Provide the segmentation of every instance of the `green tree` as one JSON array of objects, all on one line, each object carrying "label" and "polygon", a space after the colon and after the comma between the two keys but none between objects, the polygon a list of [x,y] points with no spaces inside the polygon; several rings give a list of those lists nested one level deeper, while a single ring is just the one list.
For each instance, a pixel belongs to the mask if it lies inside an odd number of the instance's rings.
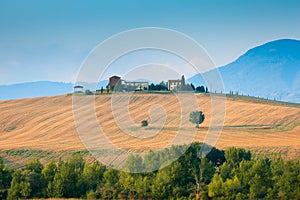
[{"label": "green tree", "polygon": [[66,162],[64,162],[59,166],[58,171],[55,175],[54,178],[53,182],[49,185],[48,186],[47,190],[52,192],[51,196],[54,197],[60,197],[69,198],[73,197],[77,198],[86,193],[84,192],[79,183],[82,178],[83,169],[85,163],[80,155],[76,154],[70,157]]},{"label": "green tree", "polygon": [[148,126],[148,121],[146,120],[142,120],[141,122],[141,126],[144,127]]},{"label": "green tree", "polygon": [[273,185],[271,177],[270,162],[270,160],[266,158],[260,158],[256,160],[255,161],[249,171],[250,176],[252,177],[250,181],[249,182],[250,189],[249,190],[249,196],[251,199],[264,198],[265,198],[270,187],[271,189]]},{"label": "green tree", "polygon": [[104,172],[103,177],[103,182],[104,184],[102,188],[101,189],[101,198],[106,199],[117,199],[119,194],[122,190],[122,188],[120,184],[120,176],[119,171],[112,168],[110,168]]},{"label": "green tree", "polygon": [[199,128],[199,124],[203,123],[204,119],[205,121],[205,115],[201,112],[203,111],[194,111],[190,113],[190,117],[189,121],[193,123],[194,124],[196,124],[196,128]]},{"label": "green tree", "polygon": [[13,177],[10,189],[8,191],[8,195],[7,199],[11,200],[20,199],[25,199],[29,197],[31,192],[31,189],[29,181],[27,181],[24,175],[25,174],[22,174],[21,170],[17,170],[13,175]]},{"label": "green tree", "polygon": [[153,178],[152,188],[151,186],[152,197],[155,199],[168,199],[168,198],[172,193],[171,194],[172,189],[171,185],[172,181],[172,177],[171,172],[167,169],[165,168],[158,171],[154,179]]},{"label": "green tree", "polygon": [[10,189],[10,185],[12,178],[13,170],[8,167],[4,165],[2,158],[0,156],[0,199],[5,199],[7,198],[7,194],[9,187]]},{"label": "green tree", "polygon": [[44,189],[45,185],[43,181],[42,180],[42,174],[43,166],[38,159],[34,158],[32,158],[25,166],[23,173],[30,184],[31,194],[30,192],[30,197],[42,197],[42,193]]},{"label": "green tree", "polygon": [[45,184],[44,196],[52,197],[56,196],[52,194],[54,193],[53,183],[55,175],[57,172],[57,167],[56,163],[52,160],[43,168],[42,173],[42,177],[43,181]]},{"label": "green tree", "polygon": [[133,154],[129,155],[124,165],[124,170],[131,173],[140,173],[143,168],[143,160],[141,156],[139,155],[131,155]]},{"label": "green tree", "polygon": [[245,149],[233,147],[229,147],[225,152],[225,156],[227,164],[231,165],[233,167],[237,167],[242,160],[249,160],[251,159],[251,155],[250,151],[246,151]]},{"label": "green tree", "polygon": [[196,87],[195,91],[196,89],[196,92],[203,93],[205,92],[205,90],[204,86],[200,86]]},{"label": "green tree", "polygon": [[235,176],[231,179],[227,179],[223,184],[223,186],[224,196],[229,199],[235,199],[238,194],[241,194],[242,190],[242,186],[240,181],[237,176]]},{"label": "green tree", "polygon": [[273,175],[273,179],[275,182],[275,188],[277,189],[277,193],[276,198],[285,199],[299,199],[300,197],[300,161],[292,161],[290,160],[280,164],[275,171],[273,168],[273,173],[277,173]]},{"label": "green tree", "polygon": [[102,181],[104,172],[106,171],[106,167],[102,165],[98,162],[94,162],[96,163],[88,164],[86,163],[84,167],[83,176],[82,174],[82,179],[84,186],[84,190],[87,191],[96,191],[97,188],[102,186]]},{"label": "green tree", "polygon": [[212,163],[208,161],[204,156],[201,160],[199,167],[199,169],[194,169],[194,174],[196,185],[196,199],[200,199],[200,197],[207,196],[207,189],[206,187],[213,177],[215,170],[215,169]]},{"label": "green tree", "polygon": [[208,196],[214,198],[219,198],[223,196],[224,195],[223,188],[223,184],[224,184],[222,179],[220,175],[218,174],[214,174],[213,178],[209,185],[208,186]]},{"label": "green tree", "polygon": [[54,177],[57,171],[57,166],[55,162],[53,161],[55,160],[51,160],[43,169],[42,172],[42,176],[45,181],[45,182],[49,183],[53,181],[54,179]]},{"label": "green tree", "polygon": [[152,196],[150,196],[151,188],[152,177],[150,175],[146,176],[139,175],[136,179],[135,181],[135,185],[136,191],[138,195],[138,199],[148,199]]},{"label": "green tree", "polygon": [[42,169],[43,171],[43,166],[37,158],[32,158],[25,166],[25,170],[28,170],[32,172],[41,173]]}]

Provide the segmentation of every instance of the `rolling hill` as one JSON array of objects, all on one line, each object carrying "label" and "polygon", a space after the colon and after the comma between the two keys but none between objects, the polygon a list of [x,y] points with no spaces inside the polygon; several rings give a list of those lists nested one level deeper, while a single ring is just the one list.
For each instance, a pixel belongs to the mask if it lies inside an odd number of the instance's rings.
[{"label": "rolling hill", "polygon": [[[248,94],[251,96],[258,96],[266,98],[292,102],[300,102],[300,40],[283,39],[270,42],[267,43],[249,50],[233,62],[218,69],[224,82],[225,90],[228,94],[229,91],[239,92],[239,94]],[[195,85],[203,84],[202,76],[198,74],[187,80]]]},{"label": "rolling hill", "polygon": [[[77,126],[74,120],[72,106],[72,96],[62,95],[63,96],[45,97],[0,101],[0,154],[9,162],[25,162],[35,151],[35,156],[40,157],[45,160],[57,157],[68,152],[80,151],[85,152],[85,147],[82,143],[76,130]],[[250,149],[259,154],[279,152],[284,156],[300,156],[300,107],[296,105],[284,105],[274,102],[262,103],[255,99],[248,99],[228,98],[226,102],[226,114],[225,121],[221,136],[216,144],[218,148],[226,148],[230,146],[236,146]],[[145,119],[149,119],[148,112],[154,106],[158,104],[163,107],[166,113],[166,120],[162,129],[157,128],[154,120],[150,120],[150,124],[144,132],[151,134],[155,131],[154,136],[145,139],[141,139],[133,137],[119,128],[112,113],[111,102],[111,95],[104,94],[96,96],[95,103],[96,116],[99,124],[109,140],[119,148],[134,152],[146,152],[152,149],[158,149],[163,147],[173,140],[177,133],[180,122],[180,105],[176,96],[169,94],[135,94],[130,98],[129,105],[130,117],[136,123],[132,126],[127,128],[129,132],[141,132],[140,122]],[[206,135],[211,118],[211,100],[209,95],[197,95],[197,101],[207,118],[195,135],[194,141],[203,141]],[[190,123],[185,123],[182,128],[187,136],[195,130],[194,125]],[[89,116],[82,115],[81,120],[89,126],[90,121]],[[156,121],[160,121],[163,117],[159,115]],[[90,97],[82,95],[82,100]],[[83,105],[82,110],[86,109]]]}]

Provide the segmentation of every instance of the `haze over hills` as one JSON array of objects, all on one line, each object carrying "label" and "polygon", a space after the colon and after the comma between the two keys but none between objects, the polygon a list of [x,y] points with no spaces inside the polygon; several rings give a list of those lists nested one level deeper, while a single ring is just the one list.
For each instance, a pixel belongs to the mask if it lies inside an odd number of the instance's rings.
[{"label": "haze over hills", "polygon": [[0,86],[0,100],[11,99],[26,98],[44,96],[53,96],[57,95],[64,94],[71,92],[73,87],[73,84],[69,83],[57,82],[43,81],[39,81],[37,82],[31,82],[23,83],[8,85],[4,85]]},{"label": "haze over hills", "polygon": [[[267,43],[249,50],[233,62],[224,66],[218,68],[224,83],[226,94],[230,91],[241,94],[279,100],[300,103],[300,41],[289,39],[283,39],[270,42]],[[0,100],[32,97],[45,96],[53,96],[72,92],[73,83],[69,83],[42,81],[40,82],[24,83],[0,86]],[[201,75],[197,74],[187,80],[197,86],[205,84]],[[97,84],[84,83],[85,89],[95,89]],[[107,80],[99,82],[99,85],[107,85]],[[209,89],[214,93],[214,89],[213,85],[208,85]]]},{"label": "haze over hills", "polygon": [[[73,89],[74,84],[72,83],[57,82],[45,81],[39,81],[35,82],[30,82],[8,85],[4,85],[0,86],[0,100],[16,99],[23,98],[39,97],[44,96],[53,96],[70,93],[74,90]],[[84,87],[86,89],[90,89],[99,88],[102,86],[106,86],[108,82],[107,80],[103,80],[98,83],[81,83]]]},{"label": "haze over hills", "polygon": [[[226,93],[232,91],[252,96],[257,96],[291,102],[300,102],[300,40],[283,39],[281,40],[276,40],[251,49],[230,64],[223,66],[218,69],[220,73],[224,83]],[[204,82],[200,74],[198,74],[188,79],[189,81],[196,85],[203,84]]]}]

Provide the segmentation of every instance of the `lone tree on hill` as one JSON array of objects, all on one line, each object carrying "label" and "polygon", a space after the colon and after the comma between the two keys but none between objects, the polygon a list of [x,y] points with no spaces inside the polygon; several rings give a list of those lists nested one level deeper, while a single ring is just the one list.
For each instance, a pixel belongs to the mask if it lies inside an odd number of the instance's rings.
[{"label": "lone tree on hill", "polygon": [[203,123],[204,119],[205,121],[205,115],[201,112],[203,111],[194,111],[190,113],[190,117],[189,121],[193,123],[194,124],[196,124],[196,128],[199,128],[199,124]]},{"label": "lone tree on hill", "polygon": [[143,120],[142,122],[141,120],[141,126],[144,127],[148,126],[148,121],[147,120]]}]

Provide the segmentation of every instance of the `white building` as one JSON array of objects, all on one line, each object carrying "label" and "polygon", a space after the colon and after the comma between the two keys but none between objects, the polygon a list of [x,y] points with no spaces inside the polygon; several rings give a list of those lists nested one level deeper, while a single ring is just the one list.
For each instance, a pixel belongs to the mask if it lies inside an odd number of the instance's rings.
[{"label": "white building", "polygon": [[129,86],[135,88],[135,90],[147,90],[149,85],[148,82],[143,82],[131,81],[133,82],[129,81],[121,80],[121,85],[125,86]]},{"label": "white building", "polygon": [[180,79],[174,80],[168,80],[168,89],[171,90],[181,90],[182,87],[180,86],[185,85],[185,78],[183,74],[180,81]]}]

